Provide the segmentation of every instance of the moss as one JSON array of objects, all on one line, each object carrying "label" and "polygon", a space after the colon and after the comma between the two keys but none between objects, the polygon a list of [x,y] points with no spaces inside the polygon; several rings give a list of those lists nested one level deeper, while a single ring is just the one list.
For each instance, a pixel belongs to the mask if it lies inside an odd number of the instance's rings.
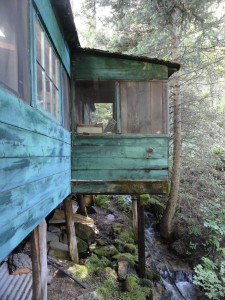
[{"label": "moss", "polygon": [[127,242],[124,246],[124,249],[125,251],[134,255],[137,253],[137,248],[134,244],[128,243]]},{"label": "moss", "polygon": [[81,280],[82,280],[88,277],[89,273],[89,271],[87,267],[88,266],[83,265],[75,264],[73,266],[69,267],[68,272],[73,275],[76,279]]},{"label": "moss", "polygon": [[141,195],[140,196],[140,204],[143,206],[145,206],[149,204],[150,202],[150,195],[148,194],[143,194]]},{"label": "moss", "polygon": [[159,281],[160,279],[160,274],[159,272],[155,270],[150,268],[146,268],[146,278],[150,280]]},{"label": "moss", "polygon": [[125,250],[124,251],[125,244],[122,240],[118,239],[115,239],[114,241],[114,245],[115,245],[119,252],[124,252]]},{"label": "moss", "polygon": [[109,279],[104,280],[102,284],[98,286],[98,290],[97,288],[98,293],[104,297],[104,299],[119,299],[119,296],[120,292],[119,287],[117,282],[111,278]]},{"label": "moss", "polygon": [[118,252],[117,248],[113,245],[105,245],[107,246],[103,246],[95,249],[94,252],[94,253],[98,255],[98,256],[111,257],[117,254]]},{"label": "moss", "polygon": [[135,264],[138,260],[138,257],[133,255],[130,253],[120,253],[112,257],[114,258],[114,259],[118,261],[122,260],[126,260],[130,261],[130,262]]},{"label": "moss", "polygon": [[125,281],[125,287],[126,291],[131,292],[136,290],[139,286],[139,278],[135,275],[128,275]]},{"label": "moss", "polygon": [[94,199],[94,203],[98,206],[102,208],[107,209],[109,207],[110,201],[110,196],[106,195],[97,195],[99,196],[95,196]]},{"label": "moss", "polygon": [[119,223],[115,223],[117,224],[114,224],[113,229],[114,233],[120,235],[122,231],[122,227],[123,225]]},{"label": "moss", "polygon": [[102,257],[100,258],[95,254],[93,254],[89,259],[87,266],[89,273],[93,273],[97,271],[105,268],[110,266],[111,264],[111,263],[106,257]]},{"label": "moss", "polygon": [[132,243],[134,244],[133,232],[131,230],[128,230],[121,232],[120,237],[125,243]]},{"label": "moss", "polygon": [[125,288],[127,293],[124,293],[123,297],[121,299],[125,300],[126,299],[133,300],[131,299],[145,300],[147,295],[148,296],[151,292],[151,288],[147,287],[141,287],[139,284],[139,278],[135,275],[128,275],[125,281]]}]

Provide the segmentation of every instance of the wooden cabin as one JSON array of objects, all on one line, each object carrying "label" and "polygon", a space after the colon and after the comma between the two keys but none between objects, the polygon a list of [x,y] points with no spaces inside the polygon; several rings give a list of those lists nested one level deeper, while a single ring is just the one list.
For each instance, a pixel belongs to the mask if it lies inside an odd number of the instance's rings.
[{"label": "wooden cabin", "polygon": [[[169,193],[169,176],[168,171],[169,167],[168,156],[169,139],[168,135],[169,125],[168,90],[168,78],[180,68],[178,64],[150,58],[131,56],[90,49],[80,49],[73,57],[73,67],[75,75],[75,113],[72,119],[73,126],[72,143],[72,191],[76,193],[93,194],[99,193],[112,194],[141,194],[145,193],[158,194]],[[100,104],[106,103],[111,109],[111,117],[105,129],[100,132],[101,128],[93,118],[96,108]]]},{"label": "wooden cabin", "polygon": [[1,262],[46,216],[71,193],[71,168],[70,97],[71,75],[71,54],[79,45],[69,1],[29,0],[18,1],[10,0],[1,2],[0,17],[0,152],[0,260]]},{"label": "wooden cabin", "polygon": [[[153,59],[130,56],[80,48],[69,0],[24,0],[18,1],[8,0],[1,4],[0,15],[0,193],[0,262],[30,233],[72,192],[79,193],[166,193],[168,189],[168,103],[167,82],[170,75],[179,69],[178,64]],[[92,124],[91,115],[97,103],[109,103],[112,108],[112,116],[107,128],[101,129],[101,125]]]}]

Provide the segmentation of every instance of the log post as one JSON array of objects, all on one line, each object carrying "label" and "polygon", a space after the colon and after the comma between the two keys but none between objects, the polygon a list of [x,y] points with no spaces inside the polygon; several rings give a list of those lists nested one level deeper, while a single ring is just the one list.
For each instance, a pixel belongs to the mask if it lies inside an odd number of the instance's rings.
[{"label": "log post", "polygon": [[80,194],[79,196],[78,194],[78,198],[79,212],[80,214],[87,217],[88,216],[87,213],[86,207],[84,199],[84,195]]},{"label": "log post", "polygon": [[79,258],[78,253],[76,236],[75,232],[74,217],[73,219],[72,201],[70,196],[69,196],[64,200],[64,204],[66,223],[67,232],[69,251],[70,257],[73,262],[77,263],[79,262]]},{"label": "log post", "polygon": [[31,247],[32,263],[33,285],[33,300],[47,300],[47,279],[48,275],[47,262],[47,246],[46,233],[47,227],[46,222],[44,219],[33,231],[31,237]]},{"label": "log post", "polygon": [[134,241],[137,245],[138,241],[138,220],[137,203],[137,198],[136,196],[132,196],[132,208],[133,224],[134,240]]},{"label": "log post", "polygon": [[141,203],[141,200],[139,195],[138,198],[137,204],[138,216],[138,253],[139,267],[138,265],[139,272],[139,276],[142,278],[146,277],[145,276],[145,233],[144,228],[145,230],[144,213],[144,207]]}]

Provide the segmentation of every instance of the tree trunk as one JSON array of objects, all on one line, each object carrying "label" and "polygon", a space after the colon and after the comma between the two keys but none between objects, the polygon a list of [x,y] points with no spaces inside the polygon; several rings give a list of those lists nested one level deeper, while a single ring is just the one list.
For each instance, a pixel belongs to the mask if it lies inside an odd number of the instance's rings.
[{"label": "tree trunk", "polygon": [[[173,231],[172,228],[172,223],[175,213],[177,204],[179,188],[180,178],[181,153],[181,110],[180,93],[180,89],[179,74],[175,72],[173,79],[174,104],[173,107],[174,112],[173,113],[174,118],[173,125],[174,123],[173,142],[173,162],[171,182],[171,188],[166,208],[163,214],[160,225],[160,232],[162,237],[168,240],[171,239]],[[173,44],[172,56],[172,60],[176,61],[178,57],[177,52],[179,38],[176,26],[176,16],[174,17],[173,32],[173,38],[172,42]]]}]

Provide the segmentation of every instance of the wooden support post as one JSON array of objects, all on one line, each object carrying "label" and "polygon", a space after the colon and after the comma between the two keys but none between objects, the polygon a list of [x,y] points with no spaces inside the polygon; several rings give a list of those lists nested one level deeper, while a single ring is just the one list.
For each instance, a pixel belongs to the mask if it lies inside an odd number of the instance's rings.
[{"label": "wooden support post", "polygon": [[142,278],[146,277],[145,276],[145,233],[144,228],[145,230],[144,213],[144,207],[145,206],[141,205],[140,197],[138,196],[137,206],[138,210],[138,249],[139,271],[139,276]]},{"label": "wooden support post", "polygon": [[81,194],[79,194],[78,197],[79,213],[82,215],[87,217],[88,216],[87,213],[86,207],[85,205],[84,196]]},{"label": "wooden support post", "polygon": [[47,228],[46,222],[44,219],[33,231],[31,237],[31,245],[32,263],[33,285],[33,300],[47,300],[47,279],[48,275],[47,262],[47,238],[46,240]]},{"label": "wooden support post", "polygon": [[70,257],[73,262],[77,263],[79,262],[79,258],[78,253],[76,236],[75,231],[74,219],[73,217],[72,202],[71,198],[69,195],[64,201],[65,214],[67,231],[68,242],[69,250]]},{"label": "wooden support post", "polygon": [[138,220],[137,203],[137,198],[136,196],[132,196],[132,207],[133,223],[134,239],[134,241],[137,245],[138,241]]}]

